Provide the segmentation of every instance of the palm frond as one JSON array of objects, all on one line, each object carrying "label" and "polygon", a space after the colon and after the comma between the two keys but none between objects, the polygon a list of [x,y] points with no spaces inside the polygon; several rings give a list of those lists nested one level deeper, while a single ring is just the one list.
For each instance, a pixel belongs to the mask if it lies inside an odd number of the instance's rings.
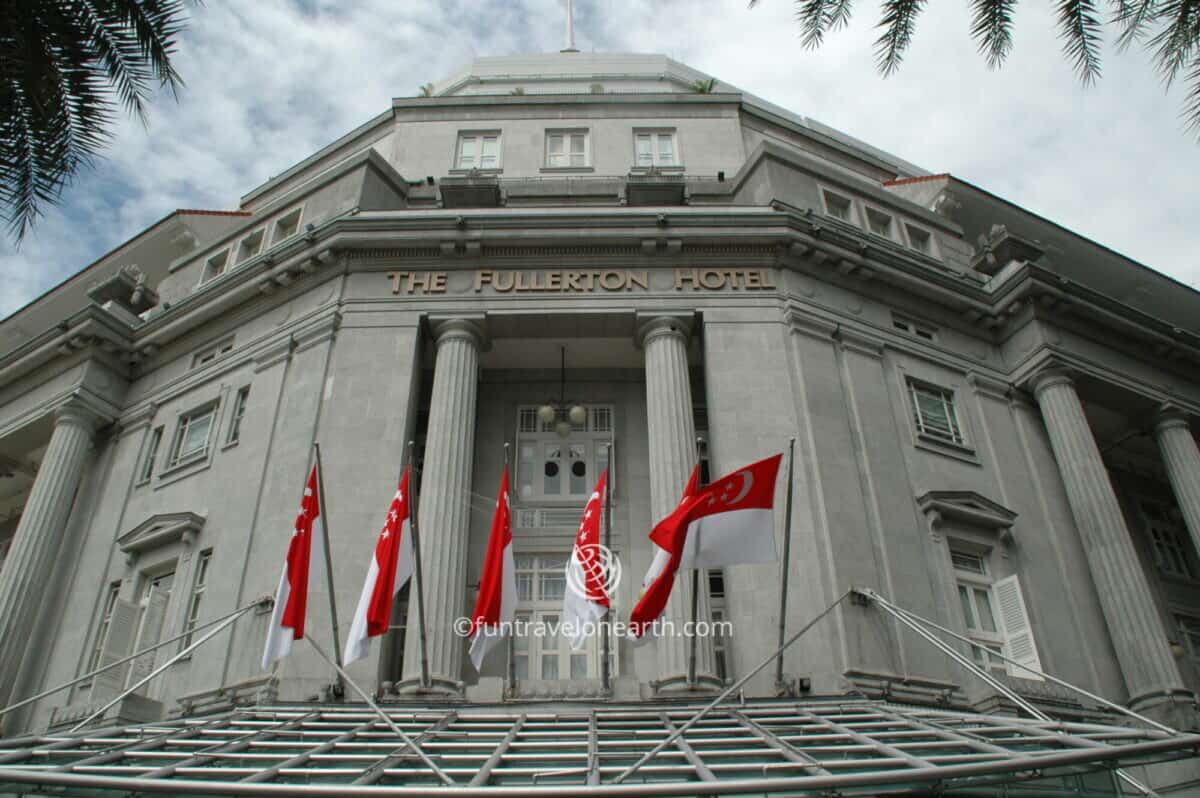
[{"label": "palm frond", "polygon": [[1012,48],[1012,16],[1016,6],[1016,0],[971,0],[972,19],[971,36],[976,42],[980,52],[986,56],[989,67],[994,69],[1001,66]]},{"label": "palm frond", "polygon": [[1158,8],[1159,21],[1164,22],[1166,27],[1147,41],[1147,47],[1155,51],[1154,55],[1160,74],[1168,87],[1172,84],[1179,72],[1192,61],[1200,43],[1200,0],[1169,0]]},{"label": "palm frond", "polygon": [[1113,15],[1113,23],[1121,29],[1116,40],[1116,44],[1119,51],[1124,51],[1132,44],[1143,39],[1146,34],[1146,29],[1158,16],[1156,0],[1117,0],[1115,13]]},{"label": "palm frond", "polygon": [[1200,135],[1200,54],[1193,56],[1186,79],[1188,89],[1185,97],[1182,115],[1187,129]]},{"label": "palm frond", "polygon": [[1064,52],[1074,65],[1084,85],[1091,85],[1100,75],[1101,23],[1093,0],[1059,0],[1057,7],[1060,35],[1064,40]]},{"label": "palm frond", "polygon": [[876,60],[877,67],[885,76],[889,76],[899,68],[904,52],[911,43],[916,19],[924,5],[925,0],[883,0],[883,16],[877,27],[882,28],[883,32],[875,42]]}]

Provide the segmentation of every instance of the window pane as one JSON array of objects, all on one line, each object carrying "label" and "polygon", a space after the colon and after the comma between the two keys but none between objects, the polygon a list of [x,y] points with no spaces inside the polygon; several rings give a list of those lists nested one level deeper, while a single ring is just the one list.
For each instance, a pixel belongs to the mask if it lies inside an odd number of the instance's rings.
[{"label": "window pane", "polygon": [[559,663],[557,654],[542,657],[541,664],[541,678],[545,680],[555,680],[559,679]]},{"label": "window pane", "polygon": [[533,601],[533,575],[529,573],[516,573],[516,579],[518,598],[521,601]]},{"label": "window pane", "polygon": [[974,588],[977,609],[982,630],[986,632],[993,633],[997,631],[992,608],[988,591],[984,589]]},{"label": "window pane", "polygon": [[545,455],[543,465],[543,493],[547,495],[557,495],[561,493],[561,485],[562,481],[561,472],[562,446],[557,445],[550,445],[545,448]]},{"label": "window pane", "polygon": [[638,166],[649,166],[653,164],[653,159],[651,137],[647,134],[639,134],[636,138],[636,142],[637,162]]},{"label": "window pane", "polygon": [[528,655],[521,654],[519,655],[514,655],[513,659],[514,675],[517,680],[528,680]]},{"label": "window pane", "polygon": [[179,458],[201,451],[205,448],[213,417],[213,411],[210,409],[195,417],[185,420],[186,425],[180,445]]},{"label": "window pane", "polygon": [[459,168],[468,168],[474,166],[475,162],[476,146],[477,141],[475,137],[462,137],[460,144],[460,149]]},{"label": "window pane", "polygon": [[968,589],[962,585],[958,585],[958,591],[967,629],[978,629],[974,616],[969,594]]},{"label": "window pane", "polygon": [[587,678],[587,654],[572,654],[570,657],[570,678],[573,680],[581,680]]},{"label": "window pane", "polygon": [[558,600],[563,598],[565,587],[565,572],[559,568],[551,570],[542,570],[539,575],[539,598],[544,601],[551,600]]},{"label": "window pane", "polygon": [[584,495],[589,491],[588,481],[587,454],[587,447],[582,444],[570,444],[569,449],[569,491],[571,495],[579,496]]},{"label": "window pane", "polygon": [[658,163],[662,165],[671,165],[675,163],[674,150],[673,134],[658,134]]}]

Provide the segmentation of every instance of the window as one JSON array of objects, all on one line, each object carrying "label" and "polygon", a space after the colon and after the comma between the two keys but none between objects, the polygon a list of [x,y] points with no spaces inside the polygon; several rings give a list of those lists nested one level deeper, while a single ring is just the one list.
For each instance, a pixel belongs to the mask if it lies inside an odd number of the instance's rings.
[{"label": "window", "polygon": [[965,444],[965,439],[956,414],[953,391],[922,383],[909,379],[908,386],[913,406],[914,420],[919,434],[928,436],[961,446]]},{"label": "window", "polygon": [[[518,449],[517,476],[518,496],[523,501],[556,500],[570,500],[582,507],[600,473],[607,465],[608,443],[613,438],[613,412],[610,406],[586,406],[583,424],[574,424],[567,417],[567,408],[560,408],[557,418],[550,422],[540,420],[537,406],[523,406],[518,409]],[[559,435],[557,428],[562,421],[570,431],[566,436]]]},{"label": "window", "polygon": [[138,484],[147,483],[151,479],[158,450],[161,444],[164,428],[161,425],[152,431],[149,440],[138,475]]},{"label": "window", "polygon": [[[133,650],[137,653],[160,642],[175,577],[173,561],[170,566],[171,570],[161,571],[157,574],[144,576],[137,606],[138,610],[137,635]],[[136,658],[131,664],[127,682],[130,686],[148,675],[154,668],[158,652],[154,651]],[[150,685],[148,684],[139,689],[140,693],[145,694]]]},{"label": "window", "polygon": [[171,467],[203,458],[208,452],[210,435],[215,415],[216,402],[204,407],[181,415],[168,462]]},{"label": "window", "polygon": [[238,246],[236,263],[241,263],[257,255],[262,249],[265,237],[265,229],[260,229],[243,238]]},{"label": "window", "polygon": [[640,132],[635,133],[635,164],[637,168],[664,167],[671,167],[679,165],[677,154],[675,130],[666,131]]},{"label": "window", "polygon": [[[994,580],[991,573],[988,551],[973,545],[951,543],[950,555],[955,581],[955,587],[968,638],[978,645],[971,648],[972,659],[980,668],[1035,680],[1042,678],[1021,665],[1041,670],[1040,664],[1023,595],[1016,575]],[[1011,664],[992,653],[1013,659],[1017,664]]]},{"label": "window", "polygon": [[208,571],[211,559],[212,551],[208,550],[200,554],[195,577],[184,630],[187,634],[182,643],[182,649],[192,644],[192,633],[198,623],[200,607],[206,588]]},{"label": "window", "polygon": [[1175,619],[1181,642],[1188,656],[1194,660],[1200,660],[1200,618],[1182,614],[1176,614]]},{"label": "window", "polygon": [[229,250],[225,249],[210,257],[205,263],[202,275],[201,284],[215,278],[220,275],[225,271],[229,257]]},{"label": "window", "polygon": [[867,207],[865,211],[866,226],[870,233],[883,237],[891,239],[895,239],[894,230],[894,222],[892,216],[888,214],[873,208]]},{"label": "window", "polygon": [[826,214],[851,224],[857,224],[853,204],[849,198],[826,189],[821,191]]},{"label": "window", "polygon": [[229,425],[229,429],[226,441],[226,445],[234,445],[238,443],[240,439],[240,426],[245,413],[250,390],[250,386],[243,386],[237,393],[235,397]]},{"label": "window", "polygon": [[932,234],[928,231],[917,227],[911,224],[905,223],[904,228],[911,248],[931,257],[936,257],[934,247]]},{"label": "window", "polygon": [[103,651],[103,647],[112,619],[114,607],[118,599],[121,583],[117,581],[110,584],[102,605],[101,619],[95,635],[92,650],[84,673],[89,673],[99,667]]},{"label": "window", "polygon": [[893,328],[922,339],[930,341],[936,341],[937,337],[935,327],[894,313],[892,317]]},{"label": "window", "polygon": [[282,216],[275,222],[272,243],[277,243],[297,233],[302,215],[303,207],[298,207]]},{"label": "window", "polygon": [[234,340],[232,336],[195,354],[193,358],[191,368],[196,368],[200,366],[216,360],[219,356],[232,351]]},{"label": "window", "polygon": [[589,166],[588,131],[548,131],[546,135],[546,153],[545,166],[549,168],[579,168]]},{"label": "window", "polygon": [[1195,575],[1188,554],[1190,548],[1185,531],[1179,523],[1173,519],[1170,509],[1163,503],[1148,499],[1143,499],[1138,502],[1151,543],[1156,566],[1164,575],[1185,579],[1194,579]]},{"label": "window", "polygon": [[493,170],[500,168],[500,133],[472,133],[459,135],[456,159],[456,169],[470,169]]},{"label": "window", "polygon": [[716,675],[723,681],[728,680],[729,674],[727,656],[727,641],[724,634],[726,611],[725,589],[723,573],[720,569],[710,569],[706,571],[710,607],[710,613],[714,631],[713,640]]},{"label": "window", "polygon": [[[516,631],[526,634],[513,636],[513,661],[515,676],[518,681],[533,679],[550,681],[600,679],[601,634],[592,635],[582,651],[573,651],[559,628],[563,598],[566,589],[565,570],[568,557],[561,555],[519,555],[515,558],[518,603]],[[617,640],[610,639],[610,673],[615,674]]]}]

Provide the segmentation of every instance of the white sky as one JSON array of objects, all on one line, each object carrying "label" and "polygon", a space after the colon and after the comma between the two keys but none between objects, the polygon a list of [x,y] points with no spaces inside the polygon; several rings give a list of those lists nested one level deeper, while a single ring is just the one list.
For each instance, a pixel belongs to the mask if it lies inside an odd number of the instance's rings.
[{"label": "white sky", "polygon": [[[1056,38],[1049,4],[1026,1],[1016,19],[1015,50],[1003,70],[991,72],[969,38],[967,3],[937,4],[920,18],[915,39],[900,73],[884,80],[873,68],[878,6],[858,3],[854,23],[815,52],[801,49],[791,0],[763,0],[751,11],[742,0],[576,0],[576,44],[582,50],[664,53],[721,80],[844,131],[933,172],[949,172],[1191,285],[1200,286],[1200,260],[1192,249],[1200,229],[1200,145],[1179,119],[1183,87],[1165,92],[1145,53],[1105,51],[1104,76],[1093,88],[1081,87]],[[16,309],[176,208],[236,208],[239,196],[389,107],[391,97],[414,95],[421,84],[443,78],[472,57],[558,50],[564,45],[562,0],[407,2],[373,0],[344,4],[334,0],[211,2],[189,7],[193,18],[176,60],[187,85],[178,103],[165,96],[155,102],[148,130],[131,121],[121,122],[106,158],[75,181],[63,205],[49,211],[19,249],[0,243],[0,318]]]}]

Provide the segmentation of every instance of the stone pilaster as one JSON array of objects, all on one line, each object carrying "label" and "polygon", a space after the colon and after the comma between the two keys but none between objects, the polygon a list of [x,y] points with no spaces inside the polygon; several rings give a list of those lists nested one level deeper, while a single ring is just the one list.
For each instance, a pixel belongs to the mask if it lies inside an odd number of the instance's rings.
[{"label": "stone pilaster", "polygon": [[[458,318],[435,322],[431,325],[437,345],[418,512],[429,669],[433,689],[460,692],[464,639],[455,634],[455,620],[465,614],[464,600],[470,519],[479,353],[485,339],[482,328],[472,320]],[[411,690],[420,685],[421,670],[416,593],[410,601],[409,632],[406,642],[403,689]]]},{"label": "stone pilaster", "polygon": [[1136,709],[1147,709],[1187,694],[1173,656],[1146,577],[1142,569],[1111,482],[1069,373],[1053,370],[1035,377],[1034,388],[1075,521],[1082,539],[1103,612],[1129,694],[1129,705]]},{"label": "stone pilaster", "polygon": [[56,411],[53,432],[24,508],[7,557],[0,573],[0,700],[6,705],[11,702],[14,685],[32,628],[50,585],[56,556],[94,439],[94,435],[101,419],[82,404],[69,403]]},{"label": "stone pilaster", "polygon": [[[639,329],[639,338],[645,353],[651,499],[651,515],[655,524],[677,506],[683,489],[697,460],[692,398],[689,378],[687,344],[691,329],[690,318],[678,316],[659,316],[648,319]],[[660,667],[657,685],[659,690],[686,690],[690,641],[683,633],[691,615],[692,572],[681,570],[663,615],[664,627],[675,630],[676,635],[665,634],[656,641]],[[718,685],[712,637],[697,638],[696,674],[697,686],[705,689]],[[706,585],[702,578],[697,617],[699,621],[710,621]]]},{"label": "stone pilaster", "polygon": [[1164,407],[1158,414],[1155,425],[1155,434],[1176,500],[1182,512],[1195,551],[1200,553],[1200,450],[1192,433],[1186,413],[1170,407]]}]

